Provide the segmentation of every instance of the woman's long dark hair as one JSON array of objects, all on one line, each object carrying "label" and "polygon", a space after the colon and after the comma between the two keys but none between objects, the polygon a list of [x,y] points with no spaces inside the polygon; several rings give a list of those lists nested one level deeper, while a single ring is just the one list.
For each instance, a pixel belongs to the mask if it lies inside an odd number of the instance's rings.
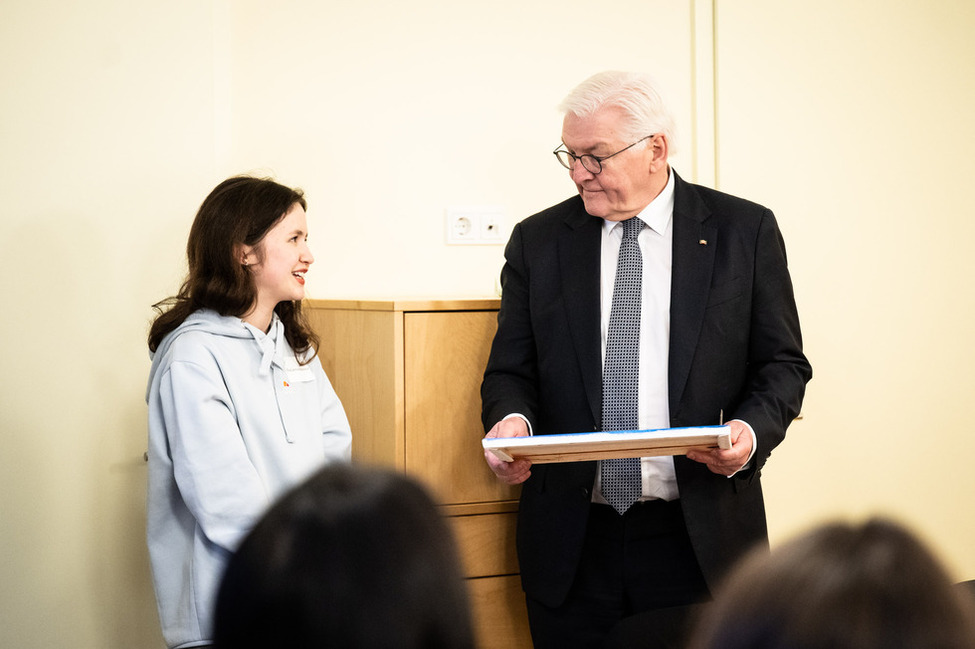
[{"label": "woman's long dark hair", "polygon": [[[243,246],[257,247],[269,230],[298,203],[304,210],[308,207],[302,191],[284,186],[269,179],[246,176],[236,176],[222,182],[204,200],[193,222],[187,242],[188,275],[177,294],[154,305],[159,313],[151,325],[148,340],[149,351],[155,352],[165,336],[178,327],[193,312],[206,308],[225,316],[244,316],[256,302],[257,292],[251,273],[241,264],[240,255]],[[311,348],[317,348],[319,341],[302,314],[300,301],[282,301],[274,309],[284,325],[285,336],[298,358]]]}]

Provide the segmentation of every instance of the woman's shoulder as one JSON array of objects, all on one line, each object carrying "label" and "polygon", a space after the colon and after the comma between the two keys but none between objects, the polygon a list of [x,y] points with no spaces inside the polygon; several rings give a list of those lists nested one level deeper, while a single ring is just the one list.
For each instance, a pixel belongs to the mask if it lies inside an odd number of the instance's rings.
[{"label": "woman's shoulder", "polygon": [[169,357],[170,361],[181,360],[192,360],[199,356],[209,357],[216,350],[239,345],[240,341],[246,341],[252,337],[241,319],[229,316],[222,316],[210,310],[201,310],[189,315],[182,324],[164,338],[157,353],[162,353]]}]

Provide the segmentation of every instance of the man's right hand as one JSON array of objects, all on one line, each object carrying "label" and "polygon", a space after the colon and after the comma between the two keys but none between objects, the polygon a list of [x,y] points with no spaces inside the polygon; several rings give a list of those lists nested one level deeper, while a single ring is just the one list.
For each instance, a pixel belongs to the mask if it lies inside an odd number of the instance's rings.
[{"label": "man's right hand", "polygon": [[[531,460],[519,459],[509,462],[505,462],[489,451],[485,449],[484,454],[486,461],[499,480],[509,485],[515,485],[524,482],[531,474]],[[527,422],[519,416],[511,416],[496,423],[487,434],[486,438],[504,438],[529,436],[529,431]]]}]

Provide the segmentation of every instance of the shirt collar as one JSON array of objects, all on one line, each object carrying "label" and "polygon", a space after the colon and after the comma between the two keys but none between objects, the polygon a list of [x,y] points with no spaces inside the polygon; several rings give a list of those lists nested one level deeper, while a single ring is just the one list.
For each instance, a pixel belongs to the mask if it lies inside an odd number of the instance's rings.
[{"label": "shirt collar", "polygon": [[[668,181],[664,188],[637,216],[650,228],[659,234],[664,234],[673,215],[675,183],[675,175],[672,169],[668,168]],[[604,228],[606,233],[610,233],[619,221],[604,220]]]}]

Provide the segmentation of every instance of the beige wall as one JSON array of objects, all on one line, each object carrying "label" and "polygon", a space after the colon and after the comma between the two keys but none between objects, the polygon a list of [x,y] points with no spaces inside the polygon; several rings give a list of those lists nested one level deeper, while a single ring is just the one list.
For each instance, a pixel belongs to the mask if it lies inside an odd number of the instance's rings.
[{"label": "beige wall", "polygon": [[841,1],[786,3],[775,0],[719,1],[717,12],[718,177],[722,189],[757,199],[777,211],[787,241],[807,352],[815,369],[801,420],[769,464],[765,482],[773,540],[818,519],[839,514],[857,516],[883,510],[916,525],[948,557],[959,578],[975,579],[975,475],[968,464],[975,451],[970,422],[975,392],[975,293],[970,284],[975,274],[975,222],[967,194],[974,175],[975,48],[971,38],[975,24],[975,5],[966,0],[929,2]]},{"label": "beige wall", "polygon": [[[277,3],[236,0],[150,2],[21,0],[5,3],[0,27],[0,279],[6,304],[0,338],[0,646],[161,647],[144,548],[145,330],[153,302],[174,291],[182,274],[182,247],[195,209],[210,188],[229,174],[255,169],[307,190],[315,265],[308,281],[312,297],[492,294],[501,259],[501,246],[444,246],[443,210],[452,205],[502,205],[511,223],[572,193],[570,184],[549,153],[560,137],[556,104],[570,87],[589,73],[608,68],[647,69],[661,77],[681,118],[682,151],[675,164],[684,175],[760,201],[776,210],[787,238],[808,349],[816,371],[802,420],[768,466],[767,489],[773,541],[823,517],[886,510],[917,523],[965,578],[975,577],[975,527],[968,516],[975,484],[963,461],[975,450],[962,422],[975,382],[972,372],[973,293],[964,286],[975,267],[965,252],[973,227],[956,188],[971,177],[972,47],[965,41],[975,18],[962,2],[859,3],[855,13],[842,2],[810,3],[613,0],[594,13],[592,2],[565,1]],[[383,234],[372,246],[382,263],[368,263],[362,234],[371,227]]]},{"label": "beige wall", "polygon": [[[311,242],[318,259],[308,287],[315,296],[493,294],[502,256],[502,246],[444,246],[444,210],[455,205],[502,205],[510,224],[573,192],[550,152],[559,144],[561,122],[555,107],[570,87],[587,75],[601,69],[631,66],[659,69],[662,81],[673,91],[681,115],[690,115],[689,2],[627,0],[610,2],[606,14],[592,16],[591,4],[582,0],[539,2],[509,0],[384,2],[372,0],[338,8],[337,3],[297,2],[268,13],[265,2],[234,2],[231,14],[231,126],[230,169],[266,167],[309,191]],[[376,228],[383,236],[374,244],[379,263],[370,261],[359,243],[365,228]],[[648,25],[656,24],[658,48],[648,48]]]}]

